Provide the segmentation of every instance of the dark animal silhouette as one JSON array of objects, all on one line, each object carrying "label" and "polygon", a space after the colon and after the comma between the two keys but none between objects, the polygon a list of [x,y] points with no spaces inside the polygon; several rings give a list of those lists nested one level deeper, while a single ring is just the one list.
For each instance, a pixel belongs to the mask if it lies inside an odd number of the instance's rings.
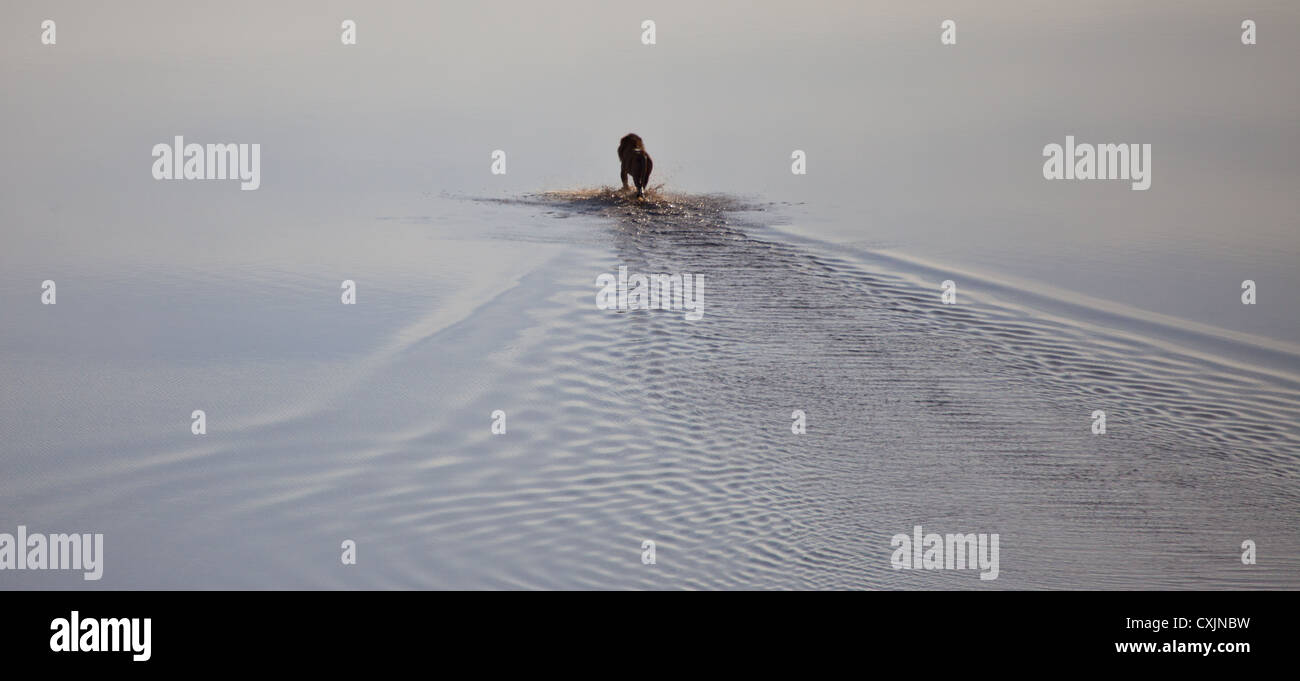
[{"label": "dark animal silhouette", "polygon": [[618,149],[618,155],[621,165],[620,175],[624,189],[628,189],[628,176],[631,175],[636,188],[638,198],[643,198],[653,166],[652,160],[646,151],[641,138],[633,133],[629,133],[621,139]]}]

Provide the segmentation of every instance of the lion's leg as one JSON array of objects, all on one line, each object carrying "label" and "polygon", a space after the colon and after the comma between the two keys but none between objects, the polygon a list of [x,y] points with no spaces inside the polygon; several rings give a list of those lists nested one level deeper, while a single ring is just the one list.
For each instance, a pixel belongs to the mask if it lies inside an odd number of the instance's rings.
[{"label": "lion's leg", "polygon": [[623,189],[625,190],[629,188],[628,179],[628,173],[626,167],[622,167],[620,174]]},{"label": "lion's leg", "polygon": [[653,162],[649,155],[646,155],[644,163],[642,184],[648,188],[649,181],[653,168]]}]

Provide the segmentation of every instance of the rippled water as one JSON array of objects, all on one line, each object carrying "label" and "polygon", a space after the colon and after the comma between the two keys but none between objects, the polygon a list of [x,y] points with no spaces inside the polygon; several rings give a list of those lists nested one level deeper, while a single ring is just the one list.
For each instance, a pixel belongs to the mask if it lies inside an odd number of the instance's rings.
[{"label": "rippled water", "polygon": [[[50,328],[49,309],[26,308],[6,326],[4,412],[8,473],[0,484],[8,521],[50,531],[104,531],[108,568],[99,586],[569,588],[1294,588],[1300,581],[1297,539],[1297,383],[1286,374],[1220,365],[1153,339],[1090,327],[995,301],[942,306],[934,286],[832,247],[797,242],[770,228],[786,208],[728,197],[654,193],[644,205],[594,189],[489,201],[440,199],[427,214],[381,218],[395,239],[430,233],[439,239],[437,266],[404,280],[361,288],[357,319],[343,317],[323,274],[286,285],[284,272],[245,270],[104,278],[94,298]],[[983,583],[973,571],[895,571],[889,538],[918,524],[933,532],[1000,533],[1000,577]],[[706,283],[704,318],[690,323],[677,311],[596,309],[594,278],[623,264],[633,272],[702,274]],[[7,574],[7,586],[86,586],[57,573]],[[199,403],[209,410],[209,436],[189,435],[188,412]],[[1237,558],[1242,540],[1255,540],[1268,560],[1247,569]],[[444,228],[467,211],[488,227],[469,236]],[[344,569],[336,549],[345,537],[359,542],[359,565]],[[1108,434],[1090,433],[1092,410],[1107,410]],[[507,434],[492,436],[490,414],[507,411]],[[657,543],[657,565],[641,565],[641,542]],[[794,409],[807,413],[808,433],[790,433]]]}]

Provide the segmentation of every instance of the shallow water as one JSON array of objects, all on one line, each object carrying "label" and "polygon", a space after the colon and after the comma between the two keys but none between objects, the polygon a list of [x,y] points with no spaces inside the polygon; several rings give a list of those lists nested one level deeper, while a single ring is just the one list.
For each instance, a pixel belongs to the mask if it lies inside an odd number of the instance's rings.
[{"label": "shallow water", "polygon": [[[107,561],[102,582],[58,572],[0,572],[0,588],[1299,588],[1300,315],[1287,293],[1298,286],[1295,62],[1300,13],[1293,2],[1253,8],[1269,39],[1245,52],[1235,38],[1239,11],[1204,3],[1097,3],[1024,12],[1018,3],[986,3],[961,21],[958,51],[941,49],[934,9],[849,3],[803,6],[663,2],[653,8],[661,43],[638,44],[643,8],[591,5],[390,5],[364,13],[355,51],[338,45],[336,14],[357,8],[236,2],[210,9],[143,3],[62,7],[57,49],[29,40],[46,7],[15,8],[12,40],[0,41],[0,122],[9,161],[0,172],[0,531],[104,532]],[[1041,148],[1069,133],[1091,142],[1151,142],[1156,149],[1152,189],[1041,180]],[[180,133],[194,141],[263,143],[263,188],[151,179],[149,148]],[[892,569],[890,538],[919,524],[934,533],[1000,533],[1000,575]],[[622,265],[635,272],[703,274],[705,312],[598,310],[596,277]],[[614,191],[616,140],[635,129],[656,161],[648,202]],[[1259,305],[1239,304],[1241,280],[1260,282]],[[808,151],[808,176],[790,174],[791,149]],[[358,305],[339,305],[341,280],[358,282]],[[58,305],[39,305],[42,280],[58,281]],[[940,304],[939,282],[956,280],[959,305]],[[341,540],[358,542],[358,565],[340,565]],[[492,176],[490,151],[507,150],[510,172]],[[207,411],[208,435],[190,434],[191,410]],[[1257,542],[1259,564],[1241,565],[1240,544]],[[643,540],[657,541],[657,565],[641,564]],[[793,410],[807,413],[808,433],[791,434]],[[1107,434],[1090,432],[1095,409],[1107,411]],[[489,431],[496,409],[508,414],[507,434]]]},{"label": "shallow water", "polygon": [[[361,287],[357,316],[336,302],[324,275],[286,286],[283,272],[173,273],[163,297],[160,273],[97,280],[90,300],[50,310],[28,305],[5,334],[4,432],[15,463],[0,492],[30,527],[105,531],[109,565],[102,586],[564,588],[1154,588],[1295,587],[1300,571],[1293,521],[1297,510],[1297,385],[1286,377],[1216,365],[1160,345],[990,303],[943,306],[931,288],[826,246],[790,243],[762,223],[779,220],[781,209],[727,197],[655,193],[643,204],[599,190],[485,200],[427,201],[428,215],[376,219],[399,241],[440,233],[438,257],[413,279]],[[916,524],[938,532],[999,532],[1000,577],[983,583],[971,572],[894,571],[888,539]],[[702,273],[706,282],[704,319],[688,323],[678,311],[596,309],[594,277],[622,265],[639,272]],[[56,573],[7,574],[10,586],[84,586]],[[459,240],[438,226],[467,211],[490,228]],[[1267,563],[1248,570],[1235,558],[1244,537],[1270,548]],[[359,570],[342,570],[336,548],[343,537],[361,546]],[[188,434],[188,412],[206,406],[211,430],[202,439]],[[1092,436],[1089,413],[1107,409],[1108,434]],[[642,540],[657,542],[657,565],[640,564]],[[807,412],[808,434],[790,433],[793,409]],[[507,412],[507,434],[490,434],[490,413]]]}]

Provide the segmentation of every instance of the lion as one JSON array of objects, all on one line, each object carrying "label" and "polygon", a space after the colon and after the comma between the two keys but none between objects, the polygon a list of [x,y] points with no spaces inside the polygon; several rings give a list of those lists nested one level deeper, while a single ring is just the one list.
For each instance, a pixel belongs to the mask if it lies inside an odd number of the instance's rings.
[{"label": "lion", "polygon": [[644,189],[648,186],[648,182],[653,166],[652,159],[645,150],[642,139],[636,134],[630,132],[621,139],[618,149],[618,154],[621,164],[620,176],[622,181],[623,189],[628,189],[628,176],[631,175],[636,188],[636,194],[638,198],[644,197]]}]

